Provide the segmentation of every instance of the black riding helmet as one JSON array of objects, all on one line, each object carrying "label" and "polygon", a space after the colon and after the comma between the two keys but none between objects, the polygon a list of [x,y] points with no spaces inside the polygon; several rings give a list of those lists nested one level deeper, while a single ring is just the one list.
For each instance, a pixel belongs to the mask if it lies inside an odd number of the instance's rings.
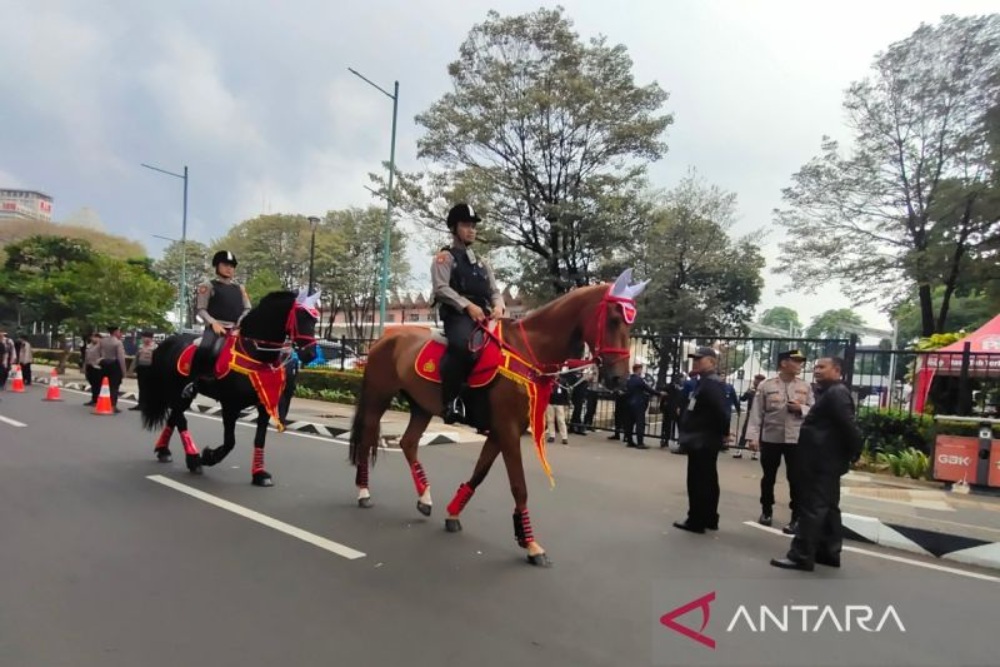
[{"label": "black riding helmet", "polygon": [[454,232],[459,222],[465,222],[478,223],[483,219],[477,215],[471,206],[465,203],[459,203],[452,207],[448,213],[447,222],[447,227]]},{"label": "black riding helmet", "polygon": [[238,263],[236,257],[231,252],[220,250],[214,254],[211,262],[213,267],[217,267],[222,262],[229,264],[235,268]]}]

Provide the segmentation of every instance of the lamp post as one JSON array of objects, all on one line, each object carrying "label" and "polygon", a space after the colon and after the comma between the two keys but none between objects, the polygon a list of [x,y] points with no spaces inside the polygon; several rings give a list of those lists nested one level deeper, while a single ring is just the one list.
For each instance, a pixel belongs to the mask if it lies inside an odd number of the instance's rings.
[{"label": "lamp post", "polygon": [[389,172],[386,222],[381,263],[380,292],[380,321],[379,330],[380,336],[384,331],[386,316],[386,305],[388,281],[388,272],[393,206],[394,165],[399,92],[399,81],[394,81],[394,92],[390,93],[355,70],[349,67],[350,72],[387,96],[393,101],[393,107]]},{"label": "lamp post", "polygon": [[314,216],[310,216],[308,220],[310,224],[311,232],[309,263],[308,295],[313,294],[314,278],[314,267],[315,241],[316,231],[321,218]]},{"label": "lamp post", "polygon": [[179,295],[181,310],[181,319],[179,323],[179,329],[184,328],[187,324],[188,311],[187,304],[186,267],[186,237],[188,194],[188,168],[185,164],[182,175],[143,163],[140,166],[183,180],[183,203],[181,249],[182,256]]}]

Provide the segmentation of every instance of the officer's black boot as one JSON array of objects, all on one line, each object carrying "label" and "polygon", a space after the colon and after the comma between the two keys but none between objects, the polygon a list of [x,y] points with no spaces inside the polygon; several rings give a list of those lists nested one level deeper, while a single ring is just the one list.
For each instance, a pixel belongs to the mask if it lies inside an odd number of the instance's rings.
[{"label": "officer's black boot", "polygon": [[459,396],[463,381],[460,365],[447,351],[441,361],[442,394],[444,408],[443,419],[446,424],[451,424],[464,421],[465,416],[464,406]]}]

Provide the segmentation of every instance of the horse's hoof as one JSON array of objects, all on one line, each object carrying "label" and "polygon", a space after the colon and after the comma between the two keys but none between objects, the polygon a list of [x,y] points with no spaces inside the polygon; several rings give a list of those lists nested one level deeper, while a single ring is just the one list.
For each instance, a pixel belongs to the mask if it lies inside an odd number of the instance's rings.
[{"label": "horse's hoof", "polygon": [[552,566],[552,562],[545,552],[534,555],[528,555],[527,558],[528,563],[535,566],[546,568]]},{"label": "horse's hoof", "polygon": [[214,466],[217,462],[215,454],[215,450],[206,447],[202,451],[200,455],[202,464],[209,467]]},{"label": "horse's hoof", "polygon": [[359,498],[357,502],[358,502],[358,507],[367,509],[373,507],[373,503],[371,497],[366,497],[364,498]]},{"label": "horse's hoof", "polygon": [[274,483],[271,475],[266,472],[253,474],[252,485],[260,487],[273,487]]},{"label": "horse's hoof", "polygon": [[197,475],[203,474],[203,471],[200,457],[197,453],[193,455],[189,454],[186,457],[186,465],[190,473]]},{"label": "horse's hoof", "polygon": [[462,525],[459,519],[446,518],[445,523],[445,528],[447,532],[452,533],[456,533],[462,531]]},{"label": "horse's hoof", "polygon": [[430,516],[432,512],[432,505],[424,503],[418,500],[417,503],[417,508],[420,513],[425,516]]},{"label": "horse's hoof", "polygon": [[163,463],[168,463],[172,462],[172,457],[171,453],[168,449],[164,448],[159,448],[155,450],[155,454],[158,462]]}]

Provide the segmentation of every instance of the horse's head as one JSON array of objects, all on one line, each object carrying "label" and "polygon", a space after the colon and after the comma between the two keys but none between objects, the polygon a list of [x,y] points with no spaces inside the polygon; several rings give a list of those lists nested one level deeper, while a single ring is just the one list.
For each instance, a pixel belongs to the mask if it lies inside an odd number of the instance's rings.
[{"label": "horse's head", "polygon": [[307,295],[305,289],[300,289],[289,315],[286,327],[286,332],[302,364],[306,365],[314,360],[316,356],[316,345],[315,328],[320,316],[317,307],[320,296],[320,290],[311,295]]},{"label": "horse's head", "polygon": [[587,313],[590,318],[589,325],[584,327],[584,338],[599,366],[600,379],[608,389],[616,389],[621,387],[629,376],[630,334],[637,312],[635,300],[642,292],[649,281],[632,285],[632,269],[626,269],[610,287],[601,286],[594,294],[599,299],[594,308]]}]

